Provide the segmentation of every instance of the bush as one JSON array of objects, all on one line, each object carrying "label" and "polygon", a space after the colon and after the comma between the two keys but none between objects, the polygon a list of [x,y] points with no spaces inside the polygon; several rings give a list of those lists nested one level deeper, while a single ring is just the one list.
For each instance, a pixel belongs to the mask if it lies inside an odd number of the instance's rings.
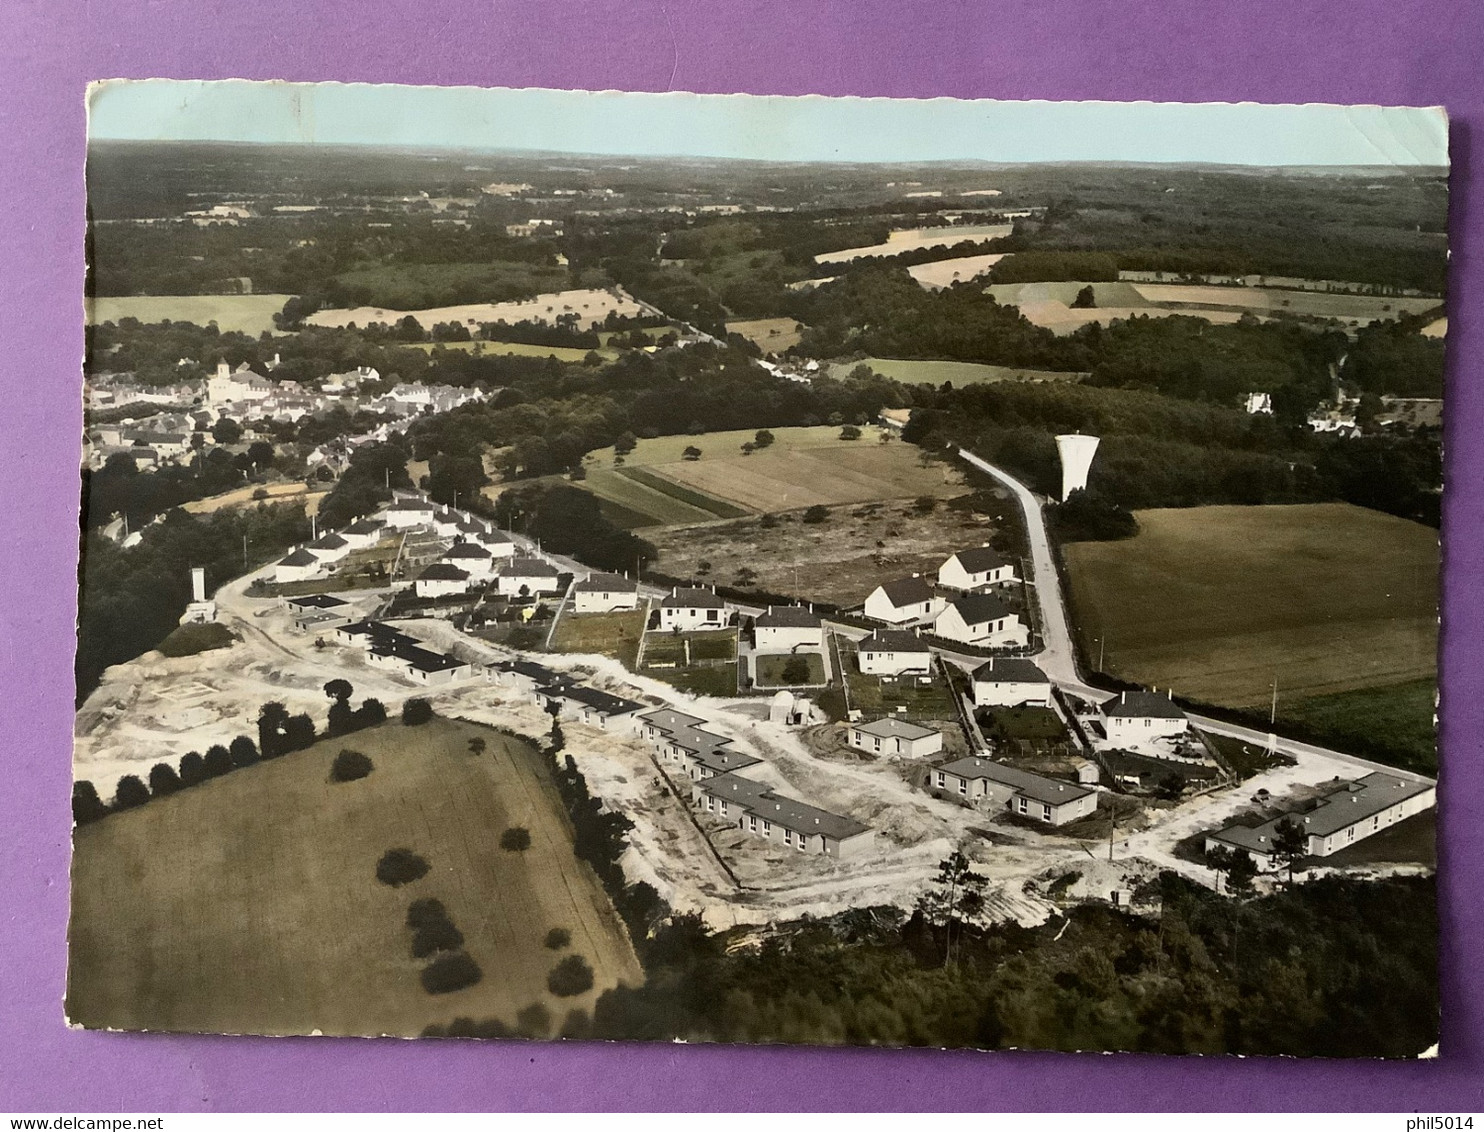
[{"label": "bush", "polygon": [[409,849],[397,848],[384,853],[377,865],[376,876],[381,883],[396,887],[415,881],[426,875],[429,870],[429,865],[423,858]]},{"label": "bush", "polygon": [[500,846],[507,851],[524,851],[530,848],[531,842],[531,836],[529,830],[524,827],[510,827],[503,832],[500,839]]},{"label": "bush", "polygon": [[584,993],[594,986],[594,976],[591,967],[580,955],[573,954],[562,959],[550,972],[547,982],[550,991],[560,997],[568,997]]},{"label": "bush", "polygon": [[151,796],[148,788],[136,775],[126,775],[118,780],[114,800],[114,809],[121,810],[137,807],[149,801]]},{"label": "bush", "polygon": [[450,993],[478,983],[483,976],[478,964],[463,951],[441,955],[432,961],[422,972],[421,981],[424,988],[430,994]]},{"label": "bush", "polygon": [[156,797],[168,795],[178,792],[181,788],[181,782],[174,768],[165,763],[160,763],[152,767],[149,773],[149,787],[151,795]]},{"label": "bush", "polygon": [[859,427],[852,425],[846,425],[840,430],[839,439],[844,440],[858,440],[862,434]]},{"label": "bush", "polygon": [[217,744],[208,749],[204,761],[204,769],[207,777],[218,777],[231,772],[235,765],[227,747]]},{"label": "bush", "polygon": [[563,928],[553,928],[547,934],[544,941],[544,946],[549,949],[556,950],[565,949],[571,942],[571,932]]},{"label": "bush", "polygon": [[829,514],[827,506],[817,504],[808,508],[804,513],[802,517],[802,522],[810,524],[818,524],[827,521]]},{"label": "bush", "polygon": [[248,736],[239,736],[230,743],[229,750],[234,766],[241,768],[251,765],[259,761],[259,754],[255,743]]},{"label": "bush", "polygon": [[542,1003],[534,1003],[518,1012],[516,1019],[517,1024],[516,1028],[518,1035],[529,1038],[543,1038],[549,1035],[552,1020],[549,1009]]},{"label": "bush", "polygon": [[808,684],[810,673],[808,661],[802,655],[793,655],[785,663],[781,672],[782,681],[786,684],[793,685]]},{"label": "bush", "polygon": [[350,749],[342,749],[335,758],[332,764],[330,775],[331,780],[340,783],[354,781],[368,776],[373,768],[372,760],[361,752]]},{"label": "bush", "polygon": [[379,700],[372,698],[366,698],[356,713],[359,727],[367,727],[384,722],[387,716],[385,707]]},{"label": "bush", "polygon": [[422,959],[439,952],[455,952],[464,944],[464,937],[457,927],[445,918],[440,922],[426,924],[418,928],[414,934],[411,947],[412,958]]},{"label": "bush", "polygon": [[192,751],[183,756],[180,761],[179,778],[182,786],[187,787],[197,785],[206,780],[208,776],[202,756],[197,752]]},{"label": "bush", "polygon": [[106,815],[107,811],[99,796],[95,787],[90,781],[82,780],[74,784],[72,795],[72,807],[74,822],[79,825],[98,820]]},{"label": "bush", "polygon": [[403,702],[401,715],[402,721],[405,725],[414,726],[428,723],[433,717],[433,709],[428,700],[418,697],[414,697]]}]

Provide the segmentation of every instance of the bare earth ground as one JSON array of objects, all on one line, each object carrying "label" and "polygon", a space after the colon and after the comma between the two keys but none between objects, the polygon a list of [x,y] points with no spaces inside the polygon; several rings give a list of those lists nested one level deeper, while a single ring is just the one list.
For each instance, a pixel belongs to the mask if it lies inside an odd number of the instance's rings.
[{"label": "bare earth ground", "polygon": [[1107,671],[1209,702],[1239,707],[1268,703],[1276,673],[1280,696],[1316,695],[1433,676],[1436,668],[1439,551],[1436,531],[1419,524],[1346,504],[1169,509],[1138,512],[1142,532],[1131,541],[1071,543],[1065,548],[1076,630],[1091,657],[1104,647]]},{"label": "bare earth ground", "polygon": [[210,514],[221,510],[258,502],[253,497],[257,491],[264,490],[268,493],[265,502],[281,502],[295,500],[303,500],[307,514],[314,514],[326,492],[310,492],[303,482],[292,482],[250,486],[182,504],[184,511],[199,514]]},{"label": "bare earth ground", "polygon": [[660,549],[658,568],[668,575],[681,578],[699,577],[698,566],[702,560],[712,563],[706,579],[731,585],[742,566],[755,570],[757,589],[846,606],[860,603],[880,582],[917,573],[936,575],[937,567],[952,553],[990,540],[996,527],[986,518],[942,507],[927,516],[917,514],[910,503],[898,502],[836,507],[824,524],[804,524],[797,513],[777,516],[777,527],[764,528],[759,519],[734,520],[697,526],[647,530],[644,534]]},{"label": "bare earth ground", "polygon": [[[589,1010],[603,989],[643,978],[623,927],[590,869],[575,858],[560,800],[536,751],[476,725],[438,719],[415,729],[395,721],[231,774],[77,830],[68,1004],[71,1020],[95,1027],[220,1032],[413,1035],[458,1016],[513,1020],[522,1007],[543,1002],[558,1022],[574,1007]],[[404,918],[412,899],[441,899],[485,977],[474,986],[436,997],[422,989]],[[595,989],[568,999],[549,994],[545,977],[562,955],[543,946],[553,926],[572,932],[571,949],[595,969]],[[432,866],[426,877],[394,889],[375,880],[377,859],[393,846],[414,849]],[[367,779],[330,783],[329,765],[343,746],[366,752],[376,766]],[[533,845],[521,854],[500,849],[499,834],[512,825],[530,829]],[[489,744],[483,756],[471,755],[467,741],[477,735]]]}]

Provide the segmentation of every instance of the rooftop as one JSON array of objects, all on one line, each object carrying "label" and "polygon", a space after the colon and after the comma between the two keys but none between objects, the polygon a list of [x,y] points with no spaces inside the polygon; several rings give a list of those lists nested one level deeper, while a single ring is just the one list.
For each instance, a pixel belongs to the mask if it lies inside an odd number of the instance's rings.
[{"label": "rooftop", "polygon": [[882,651],[928,653],[931,649],[916,634],[902,630],[879,629],[860,641],[858,645],[858,651]]},{"label": "rooftop", "polygon": [[467,581],[470,576],[467,572],[448,562],[439,561],[430,565],[423,570],[418,580],[432,580]]},{"label": "rooftop", "polygon": [[637,593],[637,583],[621,575],[610,573],[595,573],[575,585],[574,591],[585,593],[601,593],[612,592]]},{"label": "rooftop", "polygon": [[1309,811],[1295,811],[1253,827],[1238,824],[1226,827],[1213,836],[1221,840],[1263,855],[1271,854],[1277,825],[1288,816],[1300,822],[1307,836],[1327,837],[1433,788],[1431,781],[1405,779],[1382,772],[1374,772],[1356,780],[1343,783],[1324,796]]},{"label": "rooftop", "polygon": [[974,594],[957,598],[949,603],[949,607],[955,609],[966,625],[982,624],[1008,616],[1014,612],[998,597],[988,594]]},{"label": "rooftop", "polygon": [[555,567],[540,559],[525,557],[517,557],[511,559],[499,569],[500,576],[509,577],[556,577],[559,572]]},{"label": "rooftop", "polygon": [[585,705],[608,716],[632,713],[644,705],[597,689],[575,684],[554,684],[537,689],[541,694],[568,699]]},{"label": "rooftop", "polygon": [[487,560],[492,557],[491,552],[487,549],[477,544],[464,542],[458,542],[451,546],[449,550],[444,554],[444,558],[451,559],[474,559]]},{"label": "rooftop", "polygon": [[345,600],[328,594],[311,594],[286,599],[286,604],[293,607],[304,608],[329,609],[344,606],[348,604]]},{"label": "rooftop", "polygon": [[883,592],[894,607],[899,608],[904,606],[925,603],[933,598],[935,590],[924,577],[914,576],[882,583],[878,588]]},{"label": "rooftop", "polygon": [[662,608],[724,608],[726,603],[711,590],[698,588],[679,587],[672,590],[672,594],[664,598],[660,603]]},{"label": "rooftop", "polygon": [[974,680],[984,682],[998,681],[1028,683],[1051,683],[1045,674],[1033,661],[1023,658],[999,658],[989,660],[974,670],[972,674]]},{"label": "rooftop", "polygon": [[1184,718],[1185,714],[1173,701],[1169,694],[1138,690],[1125,692],[1104,703],[1101,709],[1104,716],[1108,718],[1120,717],[1143,718]]},{"label": "rooftop", "polygon": [[738,805],[750,813],[798,833],[814,835],[821,834],[836,840],[843,840],[867,832],[870,828],[855,820],[828,812],[774,792],[772,788],[728,772],[700,782],[701,788],[712,795]]},{"label": "rooftop", "polygon": [[319,560],[315,555],[301,547],[293,551],[278,562],[279,566],[301,567],[315,565],[319,565]]},{"label": "rooftop", "polygon": [[892,717],[887,717],[872,722],[852,725],[852,729],[870,735],[883,738],[902,738],[910,740],[922,739],[938,733],[932,728]]},{"label": "rooftop", "polygon": [[984,779],[1009,786],[1016,792],[1032,800],[1057,806],[1096,793],[1093,789],[1069,782],[1048,778],[979,756],[968,756],[940,766],[937,770],[968,779]]},{"label": "rooftop", "polygon": [[970,573],[976,573],[994,570],[1009,564],[1005,558],[991,547],[981,546],[957,552],[950,557],[949,561],[956,559],[963,569]]},{"label": "rooftop", "polygon": [[755,626],[761,628],[783,627],[804,628],[819,628],[822,623],[820,617],[811,610],[803,606],[791,605],[789,606],[769,606],[766,612],[755,619]]}]

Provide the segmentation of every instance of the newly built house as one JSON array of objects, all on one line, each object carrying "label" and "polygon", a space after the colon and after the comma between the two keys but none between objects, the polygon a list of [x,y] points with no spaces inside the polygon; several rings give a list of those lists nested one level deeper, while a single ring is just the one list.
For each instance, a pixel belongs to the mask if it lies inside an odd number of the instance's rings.
[{"label": "newly built house", "polygon": [[450,562],[440,561],[427,566],[414,583],[416,596],[420,598],[434,598],[467,592],[471,579],[469,573]]},{"label": "newly built house", "polygon": [[910,757],[924,757],[942,751],[943,735],[935,729],[901,719],[889,717],[866,723],[851,724],[848,729],[848,746],[873,755],[900,755]]},{"label": "newly built house", "polygon": [[637,609],[639,602],[637,583],[621,575],[612,573],[595,573],[574,585],[572,591],[572,611],[579,614],[613,612]]},{"label": "newly built house", "polygon": [[878,629],[857,643],[857,656],[859,669],[862,673],[884,676],[928,676],[932,670],[933,656],[927,645],[914,633],[901,630]]},{"label": "newly built house", "polygon": [[701,726],[706,720],[663,707],[637,716],[639,734],[656,746],[661,762],[678,766],[690,778],[695,781],[744,769],[758,764],[761,760],[741,752],[729,750],[731,739],[707,731]]},{"label": "newly built house", "polygon": [[727,627],[728,619],[725,602],[711,589],[676,587],[661,601],[659,611],[659,628],[666,631],[673,630],[715,629]]},{"label": "newly built house", "polygon": [[1289,817],[1300,824],[1306,837],[1307,854],[1316,857],[1328,856],[1436,805],[1436,784],[1428,780],[1404,778],[1382,772],[1374,772],[1359,779],[1342,783],[1308,807],[1252,827],[1234,824],[1206,837],[1205,850],[1219,847],[1247,852],[1263,871],[1280,867],[1274,844],[1279,823]]},{"label": "newly built house", "polygon": [[498,592],[505,596],[531,596],[559,592],[558,582],[559,574],[555,567],[541,559],[525,557],[514,557],[499,567],[496,574]]},{"label": "newly built house", "polygon": [[320,559],[301,546],[277,562],[274,569],[274,581],[280,584],[302,581],[315,577],[323,568]]},{"label": "newly built house", "polygon": [[875,841],[870,828],[852,819],[828,812],[776,793],[772,788],[739,775],[726,774],[693,783],[692,802],[696,808],[759,838],[777,841],[799,853],[814,853],[841,859],[857,857],[870,849]]},{"label": "newly built house", "polygon": [[802,650],[817,651],[823,649],[823,629],[820,617],[804,606],[793,605],[789,606],[771,606],[754,620],[754,643],[757,652],[770,654],[794,652]]},{"label": "newly built house", "polygon": [[958,552],[948,558],[939,568],[937,577],[939,585],[961,591],[972,591],[984,589],[990,586],[1017,581],[1014,564],[987,545],[986,545]]},{"label": "newly built house", "polygon": [[989,594],[969,594],[950,600],[933,623],[932,631],[935,635],[953,641],[994,648],[1022,646],[1028,643],[1029,631],[1016,612],[997,596]]},{"label": "newly built house", "polygon": [[537,688],[535,695],[545,711],[554,711],[562,718],[570,719],[606,730],[610,720],[632,715],[644,707],[641,703],[569,681],[563,681]]},{"label": "newly built house", "polygon": [[1006,809],[1015,814],[1058,826],[1093,813],[1097,807],[1097,791],[1080,784],[1049,778],[1000,763],[983,756],[969,756],[945,764],[930,771],[930,786],[934,789],[977,805]]},{"label": "newly built house", "polygon": [[972,685],[974,702],[977,707],[1006,707],[1022,705],[1050,706],[1052,685],[1049,679],[1033,661],[1023,658],[994,658],[972,671]]},{"label": "newly built house", "polygon": [[930,621],[944,609],[944,599],[938,595],[928,580],[917,575],[884,583],[878,587],[865,599],[864,608],[865,616],[894,625],[920,624]]},{"label": "newly built house", "polygon": [[1115,744],[1136,745],[1156,738],[1175,737],[1184,734],[1188,728],[1188,720],[1183,710],[1174,704],[1170,694],[1139,690],[1123,692],[1102,704],[1100,708],[1108,741]]}]

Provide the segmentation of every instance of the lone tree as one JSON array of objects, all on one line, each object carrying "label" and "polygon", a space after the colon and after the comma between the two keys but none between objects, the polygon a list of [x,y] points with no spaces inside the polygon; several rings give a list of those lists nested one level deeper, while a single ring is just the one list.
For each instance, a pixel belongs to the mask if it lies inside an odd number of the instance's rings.
[{"label": "lone tree", "polygon": [[510,827],[503,832],[500,838],[500,844],[502,848],[508,851],[520,852],[529,849],[532,840],[529,830],[524,827]]},{"label": "lone tree", "polygon": [[1289,885],[1293,884],[1294,864],[1308,854],[1308,836],[1302,822],[1290,815],[1280,820],[1274,828],[1273,849],[1275,858],[1286,867]]},{"label": "lone tree", "polygon": [[337,755],[332,764],[330,775],[332,781],[342,783],[362,779],[370,774],[374,765],[371,759],[363,753],[352,749],[342,749]]},{"label": "lone tree", "polygon": [[545,947],[552,950],[561,950],[569,946],[571,939],[571,932],[564,928],[552,928],[545,937],[544,942]]},{"label": "lone tree", "polygon": [[974,872],[968,859],[962,852],[956,850],[950,857],[940,862],[938,875],[932,882],[934,890],[924,903],[924,909],[935,923],[941,923],[945,929],[945,968],[951,962],[953,927],[956,921],[977,916],[983,907],[983,891],[988,878]]},{"label": "lone tree", "polygon": [[1256,863],[1246,851],[1238,849],[1230,849],[1220,846],[1215,846],[1205,852],[1206,864],[1219,875],[1225,878],[1228,891],[1234,894],[1243,894],[1251,891],[1257,871]]},{"label": "lone tree", "polygon": [[469,753],[477,758],[485,753],[487,746],[486,740],[482,737],[474,737],[469,739],[468,744]]},{"label": "lone tree", "polygon": [[348,701],[353,694],[353,686],[346,680],[342,678],[336,678],[325,683],[323,689],[326,695],[334,701]]},{"label": "lone tree", "polygon": [[414,726],[425,724],[433,718],[433,710],[429,701],[420,697],[413,697],[403,702],[401,715],[402,721],[405,725]]},{"label": "lone tree", "polygon": [[137,807],[149,801],[151,796],[148,788],[136,775],[126,775],[118,780],[113,804],[116,811]]},{"label": "lone tree", "polygon": [[151,795],[158,797],[177,793],[181,788],[181,782],[174,768],[166,763],[159,763],[152,767],[149,773],[149,787]]},{"label": "lone tree", "polygon": [[252,740],[246,736],[238,736],[232,740],[229,750],[234,766],[241,768],[252,765],[259,761],[259,752]]},{"label": "lone tree", "polygon": [[694,445],[685,447],[682,454],[685,461],[696,461],[700,459],[702,455],[702,450]]},{"label": "lone tree", "polygon": [[804,656],[796,654],[790,657],[783,667],[781,676],[784,683],[792,685],[799,685],[808,683],[810,672],[808,662]]},{"label": "lone tree", "polygon": [[846,425],[840,430],[839,439],[844,440],[851,441],[860,439],[862,434],[860,428],[854,425]]},{"label": "lone tree", "polygon": [[1084,286],[1079,290],[1070,306],[1076,309],[1090,309],[1096,307],[1096,302],[1094,289],[1091,284]]},{"label": "lone tree", "polygon": [[381,883],[396,887],[415,881],[426,875],[429,870],[429,866],[425,859],[411,850],[404,848],[395,848],[385,852],[379,861],[376,870],[376,877]]},{"label": "lone tree", "polygon": [[547,982],[550,991],[560,997],[569,997],[584,993],[594,985],[594,977],[592,969],[585,959],[579,955],[574,954],[564,957],[550,972]]},{"label": "lone tree", "polygon": [[79,825],[87,824],[106,816],[107,810],[92,782],[85,780],[75,782],[72,793],[72,809],[74,822]]},{"label": "lone tree", "polygon": [[755,447],[759,449],[765,448],[772,445],[775,440],[774,434],[770,431],[766,429],[760,429],[755,433],[754,442]]},{"label": "lone tree", "polygon": [[475,961],[463,951],[440,955],[422,971],[421,980],[424,989],[431,994],[449,993],[478,983],[482,977],[482,972]]}]

